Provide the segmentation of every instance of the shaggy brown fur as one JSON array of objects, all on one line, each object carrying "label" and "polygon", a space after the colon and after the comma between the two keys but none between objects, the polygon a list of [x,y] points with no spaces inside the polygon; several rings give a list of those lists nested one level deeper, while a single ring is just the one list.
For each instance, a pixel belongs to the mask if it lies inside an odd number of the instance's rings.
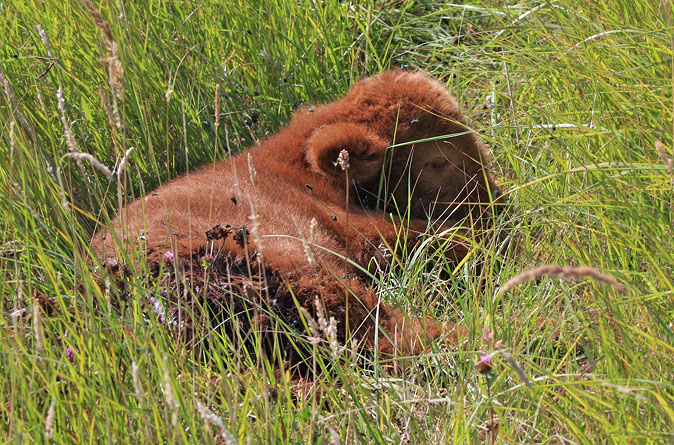
[{"label": "shaggy brown fur", "polygon": [[[386,305],[380,305],[373,289],[361,281],[362,275],[335,254],[344,255],[364,268],[373,256],[380,253],[376,246],[397,246],[402,224],[391,215],[409,215],[408,245],[415,244],[418,234],[427,231],[429,218],[437,229],[449,228],[465,218],[474,223],[483,219],[490,194],[496,187],[484,166],[487,155],[474,134],[463,125],[458,103],[441,84],[419,72],[412,73],[396,70],[357,82],[343,98],[332,103],[300,109],[283,131],[235,157],[169,182],[149,195],[123,209],[112,227],[122,233],[125,245],[134,244],[144,249],[150,262],[161,264],[168,249],[180,260],[194,259],[192,266],[202,271],[200,257],[207,256],[212,284],[239,285],[242,296],[253,281],[267,282],[258,286],[267,307],[298,327],[299,316],[289,286],[300,304],[314,314],[314,298],[320,297],[328,315],[336,318],[340,342],[346,340],[347,322],[349,334],[373,348],[376,334],[382,354],[416,353],[431,340],[447,334],[450,342],[455,327],[410,317]],[[108,231],[100,231],[93,240],[94,251],[103,259],[119,257],[118,249]],[[460,260],[466,253],[465,247],[455,242],[447,250],[447,255]],[[341,150],[348,152],[349,164],[346,172],[336,163]],[[308,259],[306,244],[310,242],[312,259]],[[437,140],[414,142],[439,136]]]}]

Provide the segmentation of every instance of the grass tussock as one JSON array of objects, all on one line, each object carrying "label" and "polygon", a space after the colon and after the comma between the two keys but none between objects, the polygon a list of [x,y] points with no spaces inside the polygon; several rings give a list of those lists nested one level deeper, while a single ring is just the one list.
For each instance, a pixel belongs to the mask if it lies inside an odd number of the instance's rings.
[{"label": "grass tussock", "polygon": [[[0,2],[0,275],[0,431],[8,440],[70,442],[93,441],[228,443],[473,442],[665,442],[674,440],[674,368],[673,124],[674,28],[671,5],[665,2],[519,2],[481,1],[458,4],[400,1],[328,2],[267,0],[211,2],[66,2]],[[130,272],[125,289],[89,263],[89,240],[95,227],[108,221],[124,204],[172,178],[259,141],[285,123],[296,106],[337,97],[354,79],[399,65],[423,69],[445,81],[458,97],[470,121],[489,145],[507,201],[493,229],[503,234],[480,243],[461,266],[452,265],[429,241],[375,278],[383,298],[443,320],[459,320],[470,333],[457,350],[435,349],[419,357],[388,361],[333,343],[329,320],[288,326],[283,320],[269,320],[272,331],[292,332],[292,337],[249,337],[233,323],[226,330],[174,267],[162,266],[156,283]],[[305,355],[318,376],[314,382],[294,382],[282,363],[282,343]],[[186,320],[196,320],[189,342],[172,328]],[[191,293],[178,312],[168,313],[169,296]]]}]

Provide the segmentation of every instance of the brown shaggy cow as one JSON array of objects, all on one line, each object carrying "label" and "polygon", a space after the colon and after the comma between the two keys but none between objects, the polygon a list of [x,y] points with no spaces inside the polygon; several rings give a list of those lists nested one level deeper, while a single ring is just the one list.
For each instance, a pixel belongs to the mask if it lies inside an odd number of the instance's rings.
[{"label": "brown shaggy cow", "polygon": [[[495,184],[485,168],[486,153],[474,134],[463,125],[458,105],[442,84],[422,73],[393,70],[356,83],[344,97],[332,103],[301,108],[281,132],[237,156],[172,181],[122,210],[112,226],[119,236],[103,230],[93,240],[94,251],[102,258],[121,258],[120,247],[134,245],[146,253],[150,263],[192,272],[193,281],[207,269],[212,276],[208,285],[236,290],[239,299],[259,300],[258,305],[301,329],[299,305],[315,315],[315,300],[318,296],[328,315],[336,320],[339,341],[346,342],[348,335],[373,349],[377,335],[379,351],[388,354],[415,353],[443,334],[452,342],[454,327],[406,315],[389,306],[380,304],[374,290],[361,280],[372,257],[381,254],[381,245],[393,250],[406,235],[409,247],[431,227],[443,230],[464,220],[474,225],[483,220]],[[458,260],[466,254],[465,247],[454,241],[447,250],[447,255]]]}]

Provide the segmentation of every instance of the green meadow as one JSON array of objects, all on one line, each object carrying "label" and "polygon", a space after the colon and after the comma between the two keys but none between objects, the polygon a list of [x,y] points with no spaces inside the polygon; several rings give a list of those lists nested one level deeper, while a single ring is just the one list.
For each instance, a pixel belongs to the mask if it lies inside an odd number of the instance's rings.
[{"label": "green meadow", "polygon": [[[0,431],[1,442],[124,443],[674,443],[674,20],[671,1],[521,1],[479,0],[452,3],[404,0],[292,1],[280,0],[108,1],[9,0],[0,3]],[[302,398],[279,357],[261,356],[207,323],[196,327],[196,344],[175,336],[158,308],[165,292],[134,274],[123,299],[111,278],[92,264],[90,240],[97,227],[110,221],[121,207],[171,179],[251,146],[283,127],[299,104],[326,102],[342,95],[355,80],[400,66],[423,70],[442,81],[457,97],[468,122],[490,148],[493,169],[506,199],[491,228],[497,235],[475,243],[470,256],[457,267],[426,241],[371,278],[385,301],[412,312],[463,325],[470,334],[457,348],[437,345],[423,355],[385,360],[376,356],[354,361],[350,350],[334,357],[326,340],[314,346],[317,377]],[[476,366],[483,355],[491,355],[491,370]],[[308,333],[299,331],[291,341],[307,344]]]}]

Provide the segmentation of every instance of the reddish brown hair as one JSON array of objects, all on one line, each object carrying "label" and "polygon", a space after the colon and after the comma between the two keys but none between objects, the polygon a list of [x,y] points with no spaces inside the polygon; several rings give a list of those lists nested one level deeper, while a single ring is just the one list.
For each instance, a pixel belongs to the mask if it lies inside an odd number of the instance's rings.
[{"label": "reddish brown hair", "polygon": [[[302,306],[313,312],[314,298],[319,296],[329,315],[336,318],[341,342],[348,332],[372,347],[377,334],[382,353],[413,353],[431,339],[453,331],[453,327],[410,317],[390,307],[379,305],[379,327],[373,322],[379,299],[356,268],[347,266],[342,256],[365,268],[379,245],[394,246],[400,235],[388,212],[395,210],[409,217],[409,245],[433,223],[445,229],[470,214],[474,223],[482,220],[494,182],[485,167],[488,153],[464,123],[457,103],[441,83],[421,73],[393,70],[356,83],[344,97],[334,102],[300,109],[282,131],[240,155],[172,181],[122,210],[110,227],[124,238],[122,245],[142,248],[151,263],[161,264],[168,250],[180,261],[208,257],[215,265],[208,270],[213,276],[211,283],[244,282],[248,267],[231,266],[251,263],[254,275],[264,269],[268,279],[264,293],[269,308],[287,318],[299,318],[289,288]],[[119,246],[106,228],[94,237],[93,247],[101,259],[119,257]],[[465,253],[463,245],[450,243],[446,254],[459,260]],[[342,149],[349,153],[349,165],[346,172],[335,163]],[[248,169],[255,169],[254,183]]]}]

